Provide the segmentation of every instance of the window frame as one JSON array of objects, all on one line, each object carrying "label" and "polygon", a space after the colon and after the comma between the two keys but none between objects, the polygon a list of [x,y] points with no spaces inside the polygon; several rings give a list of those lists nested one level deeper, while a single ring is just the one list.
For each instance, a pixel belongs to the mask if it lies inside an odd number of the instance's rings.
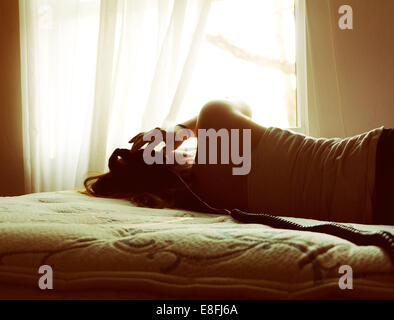
[{"label": "window frame", "polygon": [[309,134],[308,115],[308,103],[307,80],[307,54],[306,31],[306,0],[295,0],[294,6],[295,20],[295,31],[296,69],[296,95],[297,127],[289,128],[289,129],[299,133]]}]

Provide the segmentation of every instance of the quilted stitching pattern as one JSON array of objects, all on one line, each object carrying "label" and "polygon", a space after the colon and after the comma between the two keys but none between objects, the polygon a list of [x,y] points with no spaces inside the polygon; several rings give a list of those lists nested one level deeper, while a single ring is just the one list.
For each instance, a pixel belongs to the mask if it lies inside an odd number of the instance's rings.
[{"label": "quilted stitching pattern", "polygon": [[[0,284],[16,284],[34,288],[38,278],[37,270],[40,265],[47,264],[53,267],[55,288],[62,291],[98,288],[105,289],[145,290],[170,296],[172,291],[184,297],[276,297],[287,297],[302,292],[312,297],[328,284],[330,293],[342,294],[337,285],[339,277],[338,270],[340,265],[347,264],[353,268],[355,290],[358,284],[380,290],[394,297],[393,267],[387,255],[375,246],[359,247],[342,239],[323,234],[275,229],[263,225],[238,223],[226,216],[174,210],[163,210],[135,207],[125,200],[93,198],[72,191],[32,194],[19,197],[0,198]],[[394,233],[394,227],[387,226],[383,227],[356,225],[362,229],[384,229]],[[310,220],[293,219],[298,222],[314,223]],[[144,285],[135,285],[139,281]]]}]

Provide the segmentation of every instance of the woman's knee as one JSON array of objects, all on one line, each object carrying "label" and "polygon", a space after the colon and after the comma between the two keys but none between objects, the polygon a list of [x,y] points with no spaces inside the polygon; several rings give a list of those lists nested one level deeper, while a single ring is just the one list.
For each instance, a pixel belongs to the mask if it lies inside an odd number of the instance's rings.
[{"label": "woman's knee", "polygon": [[197,127],[207,129],[212,128],[216,129],[220,127],[220,123],[223,122],[223,118],[230,114],[234,111],[230,103],[224,100],[212,100],[205,104],[201,109],[199,114],[198,119]]}]

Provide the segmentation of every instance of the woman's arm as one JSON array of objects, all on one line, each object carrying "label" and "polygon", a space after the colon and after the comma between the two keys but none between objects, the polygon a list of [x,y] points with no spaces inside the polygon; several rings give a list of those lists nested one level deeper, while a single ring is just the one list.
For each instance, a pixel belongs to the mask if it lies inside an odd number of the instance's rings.
[{"label": "woman's arm", "polygon": [[[213,105],[221,104],[226,106],[226,108],[230,108],[232,112],[240,114],[246,118],[251,118],[252,112],[250,107],[245,101],[235,98],[227,97],[223,99],[215,100],[211,101],[205,104],[200,111],[199,115],[194,117],[193,118],[176,125],[173,130],[175,134],[185,128],[191,130],[193,133],[194,137],[197,137],[197,128],[199,120],[206,114],[205,110],[209,108]],[[135,151],[143,147],[147,142],[143,140],[144,132],[141,132],[128,142],[133,144],[131,151]],[[175,149],[191,136],[185,136],[183,141],[178,141],[175,146]]]},{"label": "woman's arm", "polygon": [[196,130],[197,126],[198,116],[193,117],[193,118],[176,125],[174,131],[177,131],[185,128],[189,129],[193,131],[194,135],[196,135]]}]

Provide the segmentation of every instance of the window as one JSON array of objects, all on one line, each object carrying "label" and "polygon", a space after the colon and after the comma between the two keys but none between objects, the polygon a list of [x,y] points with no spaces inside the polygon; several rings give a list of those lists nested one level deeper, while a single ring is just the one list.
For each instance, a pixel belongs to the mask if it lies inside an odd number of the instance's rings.
[{"label": "window", "polygon": [[297,115],[295,63],[295,33],[294,0],[215,0],[212,5],[205,36],[200,51],[200,56],[178,118],[182,120],[194,116],[206,101],[226,96],[237,96],[243,98],[251,105],[253,112],[253,120],[265,126],[290,127],[296,127],[298,122]]}]

